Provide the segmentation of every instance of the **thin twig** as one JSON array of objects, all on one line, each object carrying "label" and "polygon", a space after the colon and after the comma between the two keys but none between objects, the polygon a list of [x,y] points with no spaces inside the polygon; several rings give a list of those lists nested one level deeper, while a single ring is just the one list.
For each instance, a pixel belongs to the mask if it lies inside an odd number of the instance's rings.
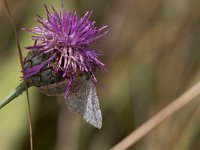
[{"label": "thin twig", "polygon": [[[9,19],[15,35],[16,43],[18,48],[18,52],[20,60],[20,64],[23,71],[24,70],[23,61],[22,51],[21,48],[17,33],[15,26],[14,21],[11,14],[9,7],[9,6],[6,0],[3,0],[5,6],[8,14]],[[25,83],[26,94],[28,106],[29,113],[28,114],[29,126],[30,140],[30,144],[31,150],[33,150],[32,129],[32,118],[30,106],[30,100],[27,85],[26,79],[25,81],[24,79]]]},{"label": "thin twig", "polygon": [[128,148],[134,144],[150,132],[159,125],[165,120],[172,115],[185,106],[190,102],[196,97],[200,94],[200,81],[193,86],[176,99],[168,105],[155,115],[147,121],[125,138],[113,147],[111,150],[124,150]]}]

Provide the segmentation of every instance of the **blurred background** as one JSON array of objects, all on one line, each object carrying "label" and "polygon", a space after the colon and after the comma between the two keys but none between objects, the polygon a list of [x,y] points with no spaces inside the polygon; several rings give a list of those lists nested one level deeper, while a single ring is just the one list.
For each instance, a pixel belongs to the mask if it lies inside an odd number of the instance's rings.
[{"label": "blurred background", "polygon": [[[91,20],[96,20],[98,27],[107,25],[111,28],[111,32],[92,46],[99,50],[103,53],[101,60],[106,64],[109,71],[105,73],[99,72],[96,74],[100,84],[97,87],[98,94],[103,115],[103,126],[101,130],[95,129],[88,124],[78,115],[74,113],[68,112],[62,97],[50,97],[40,94],[39,90],[35,88],[30,88],[31,109],[33,117],[33,134],[34,150],[106,150],[112,147],[156,113],[176,98],[199,80],[200,76],[200,0],[100,0],[63,0],[66,10],[76,10],[81,17],[87,10],[94,10]],[[200,96],[196,101],[192,102],[165,121],[161,125],[129,149],[131,150],[200,150]],[[23,94],[8,105],[0,110],[0,150],[29,150],[28,108],[25,94]],[[4,97],[8,94],[19,84],[21,72],[18,53],[14,36],[5,8],[1,0],[0,2],[0,99]],[[12,13],[22,47],[34,44],[30,39],[31,34],[20,30],[22,27],[31,28],[36,24],[34,17],[38,14],[45,17],[45,13],[44,4],[50,5],[54,5],[57,10],[61,9],[60,1],[46,0],[7,0]],[[26,50],[23,48],[23,55],[26,56]]]}]

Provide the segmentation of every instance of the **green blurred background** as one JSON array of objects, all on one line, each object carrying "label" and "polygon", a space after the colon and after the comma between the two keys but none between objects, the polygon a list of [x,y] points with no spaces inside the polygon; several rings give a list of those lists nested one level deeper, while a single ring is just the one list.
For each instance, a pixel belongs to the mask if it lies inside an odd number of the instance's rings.
[{"label": "green blurred background", "polygon": [[[33,134],[34,150],[107,150],[117,143],[161,109],[163,108],[196,82],[200,79],[200,0],[81,0],[62,0],[67,10],[76,10],[81,17],[87,10],[94,10],[92,20],[96,20],[99,27],[106,24],[111,28],[111,32],[104,38],[93,45],[96,49],[101,50],[103,54],[101,60],[106,64],[109,71],[105,73],[99,72],[96,74],[100,84],[97,87],[97,89],[103,115],[103,126],[101,130],[95,129],[88,124],[77,114],[68,112],[65,105],[62,97],[48,97],[42,94],[35,88],[30,88],[31,107],[33,118]],[[180,111],[168,119],[152,132],[146,136],[136,144],[129,149],[136,150],[200,150],[200,96],[197,100],[189,104]],[[23,94],[8,105],[0,110],[0,150],[29,150],[28,110],[25,94]],[[3,4],[0,0],[0,100],[10,92],[19,84],[21,73],[20,65],[14,35]],[[12,13],[22,47],[33,44],[30,38],[31,34],[21,31],[21,27],[32,28],[36,23],[33,18],[38,14],[44,17],[45,13],[44,4],[50,5],[54,5],[57,10],[61,9],[60,1],[34,0],[7,0]],[[27,51],[23,49],[24,57]]]}]

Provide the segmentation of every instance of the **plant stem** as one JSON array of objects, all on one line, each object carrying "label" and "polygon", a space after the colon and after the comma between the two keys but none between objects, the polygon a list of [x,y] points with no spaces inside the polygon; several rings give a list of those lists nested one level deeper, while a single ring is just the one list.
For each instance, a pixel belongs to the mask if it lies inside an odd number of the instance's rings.
[{"label": "plant stem", "polygon": [[2,100],[0,102],[0,110],[2,108],[14,99],[20,95],[25,91],[25,83],[23,80],[13,92],[12,92],[6,97]]}]

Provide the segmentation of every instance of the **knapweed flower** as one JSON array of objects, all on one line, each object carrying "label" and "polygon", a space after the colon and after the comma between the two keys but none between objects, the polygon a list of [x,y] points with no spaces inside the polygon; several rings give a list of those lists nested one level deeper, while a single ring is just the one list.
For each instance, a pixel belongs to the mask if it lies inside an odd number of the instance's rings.
[{"label": "knapweed flower", "polygon": [[47,18],[45,19],[38,15],[36,19],[39,25],[30,30],[24,29],[35,34],[32,38],[34,41],[34,45],[26,47],[29,51],[37,52],[35,53],[40,54],[48,55],[48,59],[47,59],[41,63],[27,69],[23,71],[24,75],[24,78],[28,78],[36,74],[45,66],[52,62],[55,64],[53,69],[55,75],[60,77],[64,80],[69,79],[68,85],[66,85],[66,89],[65,96],[66,96],[68,92],[76,74],[81,73],[87,73],[91,75],[93,79],[93,81],[97,81],[94,75],[94,73],[98,67],[102,70],[105,70],[105,66],[99,59],[100,53],[90,47],[91,43],[92,43],[101,37],[105,35],[108,31],[106,26],[99,28],[95,27],[95,21],[93,22],[89,21],[92,11],[88,11],[82,18],[78,18],[77,13],[73,13],[70,11],[67,12],[62,4],[62,9],[59,14],[52,6],[52,11],[51,13],[45,5],[47,13]]}]

